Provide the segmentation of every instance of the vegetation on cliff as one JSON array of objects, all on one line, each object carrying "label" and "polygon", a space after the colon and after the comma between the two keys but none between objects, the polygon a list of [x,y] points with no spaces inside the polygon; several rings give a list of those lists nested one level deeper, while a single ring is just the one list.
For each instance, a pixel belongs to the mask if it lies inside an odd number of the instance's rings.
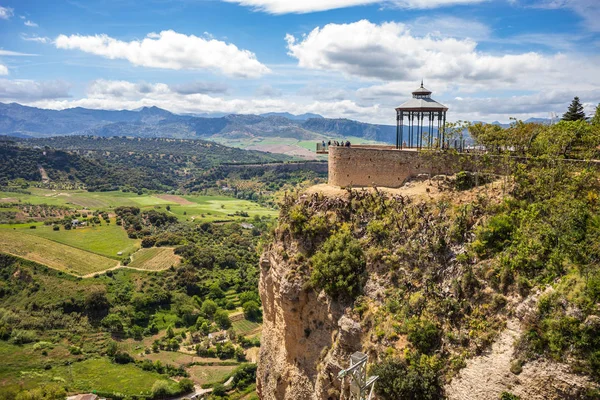
[{"label": "vegetation on cliff", "polygon": [[[600,211],[598,170],[594,163],[561,161],[565,158],[586,158],[595,154],[599,136],[596,128],[578,121],[542,127],[526,142],[519,137],[503,138],[493,134],[496,128],[479,126],[478,137],[502,153],[522,142],[522,151],[529,159],[506,157],[482,159],[479,179],[468,179],[461,174],[446,195],[424,200],[374,191],[349,190],[345,198],[329,198],[320,194],[285,198],[281,206],[280,224],[275,233],[276,240],[282,244],[282,257],[290,265],[291,279],[301,282],[306,290],[323,291],[335,301],[352,307],[351,317],[360,322],[364,337],[363,350],[369,354],[373,363],[372,373],[381,376],[375,389],[382,399],[434,399],[444,397],[443,386],[464,366],[467,359],[487,349],[514,314],[517,306],[535,293],[539,301],[522,322],[523,332],[517,345],[514,373],[533,359],[545,359],[568,363],[572,372],[588,375],[593,383],[585,395],[591,398],[598,395],[594,386],[600,382],[600,312],[597,305],[600,300]],[[505,162],[509,176],[496,179],[488,173],[498,161]],[[521,124],[513,127],[523,135],[534,128]],[[492,182],[485,187],[461,191],[486,181]]]}]

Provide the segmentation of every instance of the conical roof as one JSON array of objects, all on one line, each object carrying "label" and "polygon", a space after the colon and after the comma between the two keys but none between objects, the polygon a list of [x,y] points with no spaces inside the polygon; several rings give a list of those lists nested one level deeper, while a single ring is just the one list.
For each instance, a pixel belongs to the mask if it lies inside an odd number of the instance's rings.
[{"label": "conical roof", "polygon": [[422,82],[419,88],[412,92],[413,98],[410,99],[396,108],[396,111],[446,111],[449,109],[442,104],[432,99],[431,100],[431,96],[432,92],[424,87]]}]

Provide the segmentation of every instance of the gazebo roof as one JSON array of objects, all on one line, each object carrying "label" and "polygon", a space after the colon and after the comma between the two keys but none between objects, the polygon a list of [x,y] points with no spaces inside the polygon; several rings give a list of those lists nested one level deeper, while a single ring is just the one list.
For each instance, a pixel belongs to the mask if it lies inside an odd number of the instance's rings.
[{"label": "gazebo roof", "polygon": [[397,111],[447,111],[448,107],[445,106],[430,98],[412,98],[407,101],[401,105],[396,108]]},{"label": "gazebo roof", "polygon": [[396,111],[447,111],[448,108],[435,100],[431,99],[432,92],[424,87],[422,80],[421,86],[412,92],[413,97],[398,107],[397,106]]}]

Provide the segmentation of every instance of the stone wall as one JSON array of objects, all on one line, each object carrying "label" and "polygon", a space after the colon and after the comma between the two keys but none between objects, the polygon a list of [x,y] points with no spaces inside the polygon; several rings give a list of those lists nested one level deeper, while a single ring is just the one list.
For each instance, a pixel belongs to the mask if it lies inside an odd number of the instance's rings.
[{"label": "stone wall", "polygon": [[350,186],[355,187],[377,186],[384,187],[400,187],[408,178],[423,174],[450,174],[469,169],[471,165],[471,156],[448,153],[440,153],[432,154],[420,153],[414,150],[397,150],[392,147],[357,146],[347,147],[338,147],[330,146],[329,151],[329,184],[342,187]]}]

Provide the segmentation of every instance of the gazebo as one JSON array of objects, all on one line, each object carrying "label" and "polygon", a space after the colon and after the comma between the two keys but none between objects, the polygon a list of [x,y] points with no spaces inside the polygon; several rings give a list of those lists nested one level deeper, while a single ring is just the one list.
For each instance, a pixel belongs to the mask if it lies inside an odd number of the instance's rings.
[{"label": "gazebo", "polygon": [[[424,87],[422,81],[420,87],[412,92],[412,98],[395,109],[397,114],[396,149],[406,148],[439,147],[444,148],[445,138],[445,128],[447,107],[437,102],[431,98],[432,92]],[[427,118],[426,130],[424,130],[424,119]],[[404,121],[407,117],[406,132],[406,136]],[[434,132],[436,121],[437,123],[437,132]],[[407,141],[405,146],[405,136]]]}]

